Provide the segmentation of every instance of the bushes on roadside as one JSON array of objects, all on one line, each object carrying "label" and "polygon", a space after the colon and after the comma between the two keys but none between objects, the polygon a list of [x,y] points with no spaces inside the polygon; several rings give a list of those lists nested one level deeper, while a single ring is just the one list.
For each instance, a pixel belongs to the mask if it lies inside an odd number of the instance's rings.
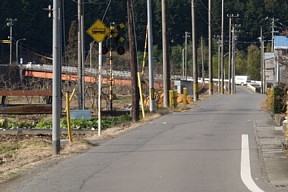
[{"label": "bushes on roadside", "polygon": [[[48,120],[42,119],[44,120],[40,120],[38,123],[32,122],[14,122],[10,120],[9,120],[8,124],[8,128],[32,128],[47,129],[51,129],[52,127],[52,120]],[[71,119],[71,125],[73,129],[89,129],[93,128],[97,129],[98,127],[98,119],[96,118],[92,118],[91,120],[79,119]],[[102,118],[101,124],[102,128],[106,128],[111,127],[119,123],[121,123],[129,121],[132,119],[130,115],[124,115],[122,116],[110,117],[106,117]],[[61,118],[60,121],[60,128],[67,128],[67,119],[65,118]]]},{"label": "bushes on roadside", "polygon": [[266,98],[267,105],[272,114],[274,114],[286,112],[286,87],[284,86],[278,86],[267,90],[267,100]]}]

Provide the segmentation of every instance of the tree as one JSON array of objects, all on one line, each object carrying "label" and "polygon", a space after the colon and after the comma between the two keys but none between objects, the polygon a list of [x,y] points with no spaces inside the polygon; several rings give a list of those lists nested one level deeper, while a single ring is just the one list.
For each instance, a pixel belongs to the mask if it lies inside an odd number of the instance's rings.
[{"label": "tree", "polygon": [[68,39],[68,43],[66,48],[65,53],[66,64],[70,66],[77,66],[77,61],[78,55],[77,57],[78,51],[77,53],[78,48],[77,41],[77,25],[75,20],[71,22],[71,25],[69,30]]},{"label": "tree", "polygon": [[246,75],[247,73],[247,62],[246,53],[243,51],[238,50],[236,56],[236,64],[235,68],[236,67],[235,71],[236,75]]},{"label": "tree", "polygon": [[248,57],[247,64],[248,64],[247,68],[247,72],[251,79],[256,80],[260,80],[261,78],[261,73],[260,75],[261,69],[261,54],[260,50],[257,46],[253,45],[250,45],[248,49]]}]

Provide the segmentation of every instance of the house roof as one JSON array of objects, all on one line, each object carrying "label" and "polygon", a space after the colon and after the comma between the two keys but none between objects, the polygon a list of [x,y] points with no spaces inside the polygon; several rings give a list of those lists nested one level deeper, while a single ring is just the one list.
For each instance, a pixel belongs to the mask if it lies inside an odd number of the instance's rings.
[{"label": "house roof", "polygon": [[288,49],[288,38],[285,36],[274,36],[274,49]]}]

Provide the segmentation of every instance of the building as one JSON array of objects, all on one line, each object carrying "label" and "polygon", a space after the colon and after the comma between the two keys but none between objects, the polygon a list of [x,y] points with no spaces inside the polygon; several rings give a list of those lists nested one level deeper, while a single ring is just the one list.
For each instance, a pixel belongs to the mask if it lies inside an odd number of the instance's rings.
[{"label": "building", "polygon": [[[274,39],[274,80],[276,84],[282,83],[287,84],[288,82],[288,38],[285,36],[275,36]],[[266,66],[265,69],[267,69]]]}]

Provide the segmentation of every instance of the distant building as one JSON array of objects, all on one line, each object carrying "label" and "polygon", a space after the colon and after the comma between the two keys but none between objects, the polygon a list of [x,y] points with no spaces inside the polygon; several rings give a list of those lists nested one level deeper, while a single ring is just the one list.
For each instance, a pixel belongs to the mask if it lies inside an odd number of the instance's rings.
[{"label": "distant building", "polygon": [[275,61],[274,52],[265,52],[264,60],[265,64],[265,79],[266,77],[265,81],[266,87],[264,88],[268,87],[270,87],[276,82],[275,69],[275,63],[274,65]]},{"label": "distant building", "polygon": [[285,36],[275,36],[274,39],[274,70],[275,78],[274,76],[275,83],[283,83],[288,84],[288,38]]}]

